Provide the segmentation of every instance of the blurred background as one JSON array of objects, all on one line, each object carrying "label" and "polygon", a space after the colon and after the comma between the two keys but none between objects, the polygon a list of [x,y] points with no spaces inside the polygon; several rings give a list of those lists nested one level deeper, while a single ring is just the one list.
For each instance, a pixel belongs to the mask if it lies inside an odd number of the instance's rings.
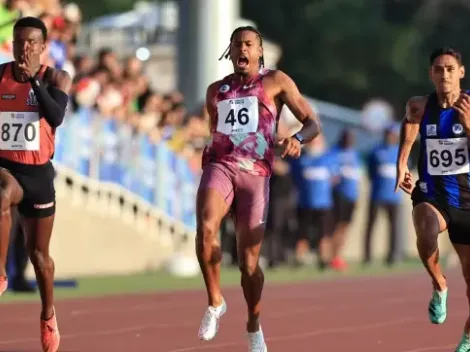
[{"label": "blurred background", "polygon": [[[183,0],[179,1],[79,0],[73,2],[54,0],[2,0],[0,14],[0,62],[11,61],[12,26],[19,17],[40,16],[49,29],[49,44],[42,63],[70,72],[74,80],[66,122],[57,130],[57,150],[53,161],[57,171],[56,183],[58,204],[52,247],[58,279],[98,275],[141,273],[165,268],[174,275],[193,276],[199,272],[194,254],[195,218],[195,197],[201,172],[201,154],[209,137],[208,117],[204,109],[206,86],[232,72],[229,60],[217,61],[228,45],[231,32],[239,25],[254,25],[264,34],[266,67],[282,69],[293,78],[322,121],[324,134],[318,141],[305,147],[302,157],[309,161],[306,169],[294,161],[277,158],[272,179],[270,215],[261,264],[269,268],[310,266],[315,269],[343,271],[354,265],[369,266],[377,261],[391,267],[416,257],[409,196],[393,193],[398,135],[396,122],[402,118],[406,101],[410,96],[429,93],[432,89],[427,74],[429,53],[438,46],[454,46],[463,52],[464,61],[469,49],[464,40],[470,26],[467,20],[470,8],[465,0],[256,0]],[[16,225],[12,231],[11,270],[16,278],[18,290],[27,289],[26,278],[34,277],[32,269],[23,258],[21,229]],[[227,217],[222,225],[221,234],[225,266],[236,266],[233,224]],[[286,107],[281,114],[279,134],[286,137],[301,127]],[[328,242],[323,254],[319,252],[323,238]],[[317,260],[322,254],[327,258],[319,268]],[[415,166],[416,154],[414,150],[409,167]]]}]

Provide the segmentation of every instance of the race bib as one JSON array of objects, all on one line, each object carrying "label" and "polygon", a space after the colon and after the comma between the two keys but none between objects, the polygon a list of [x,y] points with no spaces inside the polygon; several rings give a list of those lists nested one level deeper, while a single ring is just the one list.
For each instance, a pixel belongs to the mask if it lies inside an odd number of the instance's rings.
[{"label": "race bib", "polygon": [[259,116],[258,98],[255,96],[248,97],[229,99],[221,101],[217,104],[218,116],[217,131],[226,135],[257,132],[258,128]]},{"label": "race bib", "polygon": [[469,162],[468,141],[466,137],[459,138],[437,139],[426,139],[427,163],[428,173],[435,176],[450,175],[466,173],[470,172]]},{"label": "race bib", "polygon": [[38,151],[40,145],[39,122],[40,118],[38,112],[0,112],[0,149],[3,150],[28,151]]}]

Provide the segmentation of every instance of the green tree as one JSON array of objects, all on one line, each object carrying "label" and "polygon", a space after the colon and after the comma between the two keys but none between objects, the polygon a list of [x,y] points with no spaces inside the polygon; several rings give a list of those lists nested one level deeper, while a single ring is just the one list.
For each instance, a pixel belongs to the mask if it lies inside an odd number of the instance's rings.
[{"label": "green tree", "polygon": [[398,115],[402,115],[405,102],[411,95],[426,94],[432,89],[427,74],[428,63],[427,59],[431,50],[439,46],[454,46],[470,56],[470,49],[466,44],[466,35],[470,30],[468,19],[470,7],[459,0],[432,1],[424,0],[304,0],[289,1],[278,0],[242,0],[242,15],[256,22],[265,36],[281,45],[283,52],[278,68],[286,71],[296,82],[302,91],[311,96],[351,107],[360,108],[366,100],[375,97],[384,97],[394,105]]},{"label": "green tree", "polygon": [[134,0],[102,0],[98,1],[94,0],[80,0],[79,5],[82,11],[84,16],[84,20],[87,21],[96,17],[113,13],[119,13],[128,11],[132,9],[136,1]]}]

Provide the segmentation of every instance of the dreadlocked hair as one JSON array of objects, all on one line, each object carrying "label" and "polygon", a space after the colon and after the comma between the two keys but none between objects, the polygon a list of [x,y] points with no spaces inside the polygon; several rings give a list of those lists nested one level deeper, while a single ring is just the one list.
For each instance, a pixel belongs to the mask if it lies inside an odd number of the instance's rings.
[{"label": "dreadlocked hair", "polygon": [[[219,59],[219,61],[225,58],[225,59],[229,59],[230,57],[230,47],[234,37],[236,34],[242,31],[250,31],[256,34],[260,41],[260,45],[262,48],[263,44],[263,37],[262,35],[255,27],[251,26],[243,26],[236,28],[232,33],[230,37],[230,43],[224,52]],[[264,66],[264,56],[262,55],[259,59],[259,64],[262,69]]]}]

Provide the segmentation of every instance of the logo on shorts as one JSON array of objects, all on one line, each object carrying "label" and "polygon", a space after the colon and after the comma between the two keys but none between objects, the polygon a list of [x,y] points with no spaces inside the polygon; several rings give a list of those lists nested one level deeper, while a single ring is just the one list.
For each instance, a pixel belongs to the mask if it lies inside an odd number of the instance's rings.
[{"label": "logo on shorts", "polygon": [[49,202],[51,203],[41,204],[35,204],[33,205],[35,209],[45,209],[50,208],[54,206],[54,202]]},{"label": "logo on shorts", "polygon": [[455,135],[459,135],[463,133],[463,127],[462,125],[457,123],[452,126],[452,130]]},{"label": "logo on shorts", "polygon": [[31,106],[38,106],[39,104],[36,96],[32,88],[31,88],[29,92],[29,96],[26,102],[26,105]]},{"label": "logo on shorts", "polygon": [[437,125],[435,124],[431,124],[426,126],[426,135],[429,136],[437,136]]},{"label": "logo on shorts", "polygon": [[425,182],[420,182],[419,185],[420,188],[423,193],[427,193],[428,191],[427,183]]},{"label": "logo on shorts", "polygon": [[16,95],[14,94],[3,94],[1,97],[2,100],[12,100],[16,99]]},{"label": "logo on shorts", "polygon": [[230,86],[226,84],[222,86],[221,86],[219,90],[219,92],[224,93],[228,92],[230,90]]}]

